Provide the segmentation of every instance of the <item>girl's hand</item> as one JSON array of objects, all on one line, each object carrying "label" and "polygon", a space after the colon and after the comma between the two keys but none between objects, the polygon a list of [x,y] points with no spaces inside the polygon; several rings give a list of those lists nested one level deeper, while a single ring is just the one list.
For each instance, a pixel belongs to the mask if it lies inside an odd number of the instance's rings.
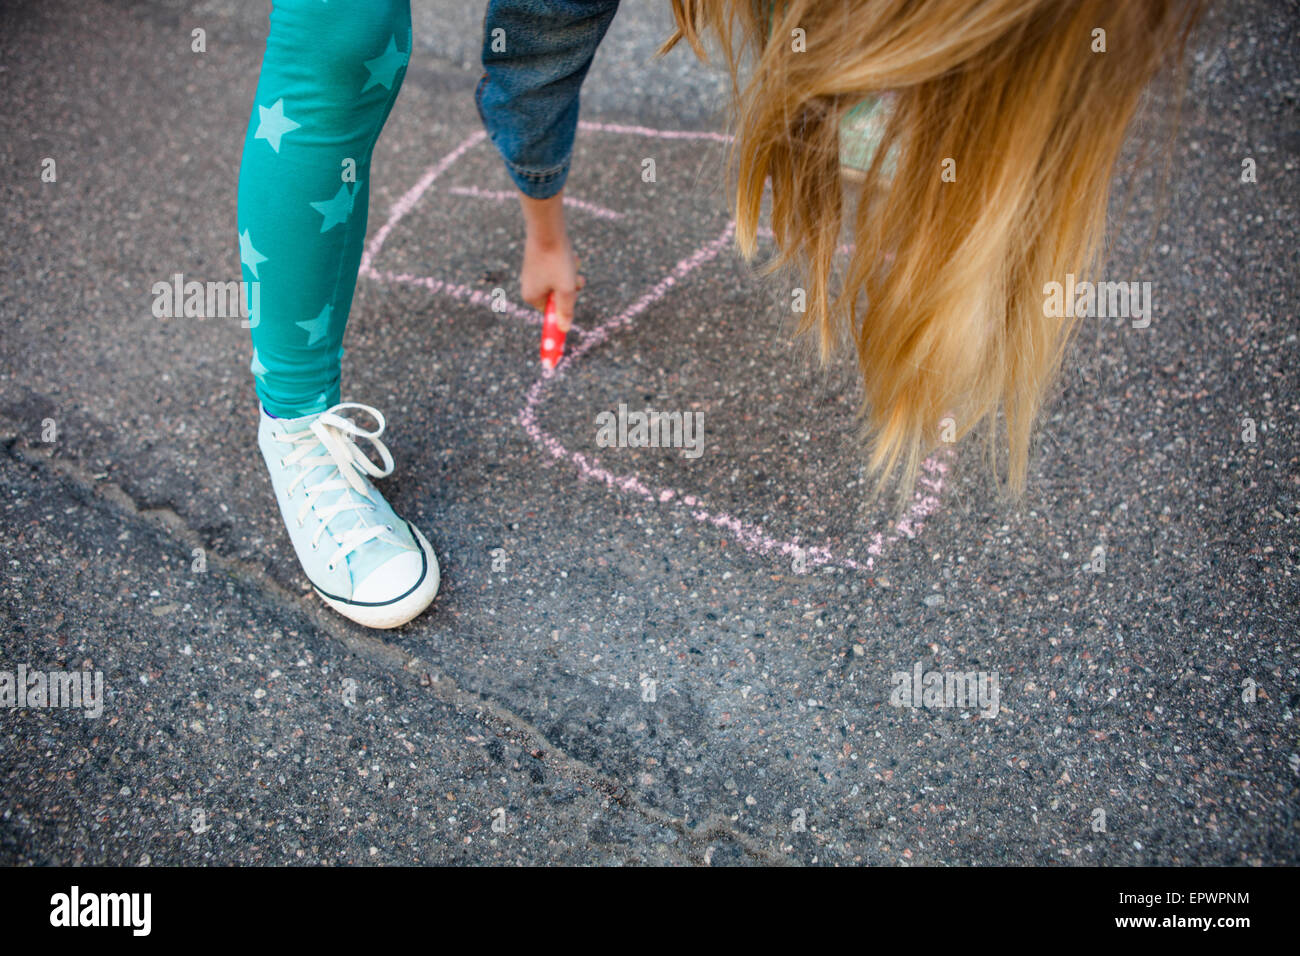
[{"label": "girl's hand", "polygon": [[535,200],[521,195],[526,231],[525,251],[520,277],[522,298],[541,311],[545,310],[547,298],[551,293],[555,294],[557,323],[561,331],[567,332],[572,323],[577,294],[585,284],[585,280],[578,272],[578,260],[574,254],[565,229],[561,194],[543,200]]}]

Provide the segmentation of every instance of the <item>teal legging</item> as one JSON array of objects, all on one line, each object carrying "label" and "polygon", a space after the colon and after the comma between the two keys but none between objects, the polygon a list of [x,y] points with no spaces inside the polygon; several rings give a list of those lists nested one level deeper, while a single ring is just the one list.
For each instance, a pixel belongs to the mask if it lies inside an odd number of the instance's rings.
[{"label": "teal legging", "polygon": [[238,188],[238,230],[243,279],[257,287],[247,286],[253,349],[251,368],[261,405],[274,416],[290,418],[321,411],[339,402],[343,338],[366,235],[371,154],[399,91],[412,47],[410,0],[275,0],[254,106],[246,134]]}]

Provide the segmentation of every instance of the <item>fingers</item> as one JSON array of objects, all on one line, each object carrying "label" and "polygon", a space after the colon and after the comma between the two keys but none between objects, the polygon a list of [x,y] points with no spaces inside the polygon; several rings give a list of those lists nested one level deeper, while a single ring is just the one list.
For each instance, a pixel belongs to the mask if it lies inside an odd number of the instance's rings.
[{"label": "fingers", "polygon": [[580,275],[575,278],[575,286],[572,292],[563,292],[558,290],[546,289],[538,293],[524,296],[524,300],[539,311],[544,312],[549,296],[554,292],[557,302],[558,321],[562,330],[567,332],[571,324],[576,304],[577,294],[585,288],[586,278]]},{"label": "fingers", "polygon": [[554,293],[556,306],[556,319],[557,325],[561,332],[567,333],[571,327],[576,304],[577,292],[581,287],[581,279],[579,279],[576,290],[568,292],[557,291]]}]

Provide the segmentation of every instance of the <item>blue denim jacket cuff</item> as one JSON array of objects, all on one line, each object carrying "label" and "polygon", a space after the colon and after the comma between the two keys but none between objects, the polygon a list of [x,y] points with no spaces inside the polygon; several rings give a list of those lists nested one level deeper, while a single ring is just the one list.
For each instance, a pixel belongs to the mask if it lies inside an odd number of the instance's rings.
[{"label": "blue denim jacket cuff", "polygon": [[556,166],[540,170],[523,167],[513,163],[503,157],[507,171],[517,187],[522,193],[530,198],[539,200],[549,198],[560,192],[566,182],[570,167],[570,161],[567,157],[564,162]]}]

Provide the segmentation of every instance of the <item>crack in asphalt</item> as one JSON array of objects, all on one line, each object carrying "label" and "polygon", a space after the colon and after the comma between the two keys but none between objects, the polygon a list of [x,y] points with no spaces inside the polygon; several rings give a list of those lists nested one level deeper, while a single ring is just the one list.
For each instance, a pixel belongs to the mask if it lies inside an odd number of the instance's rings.
[{"label": "crack in asphalt", "polygon": [[73,459],[56,457],[52,446],[31,445],[10,422],[0,417],[0,437],[8,456],[19,463],[55,473],[93,500],[117,511],[121,516],[149,521],[186,548],[202,548],[210,565],[263,594],[282,607],[305,615],[319,631],[331,638],[350,653],[393,674],[399,674],[408,685],[428,693],[463,716],[471,717],[500,737],[514,743],[559,776],[598,792],[653,824],[673,830],[689,846],[682,854],[694,862],[709,865],[714,848],[707,841],[721,837],[735,844],[757,864],[786,865],[790,860],[732,827],[724,814],[714,813],[690,826],[685,820],[646,804],[624,787],[554,744],[538,727],[499,702],[480,693],[463,689],[450,676],[431,674],[418,657],[358,626],[354,627],[316,603],[304,601],[255,564],[227,556],[214,549],[169,505],[140,506],[119,484],[93,476]]}]

